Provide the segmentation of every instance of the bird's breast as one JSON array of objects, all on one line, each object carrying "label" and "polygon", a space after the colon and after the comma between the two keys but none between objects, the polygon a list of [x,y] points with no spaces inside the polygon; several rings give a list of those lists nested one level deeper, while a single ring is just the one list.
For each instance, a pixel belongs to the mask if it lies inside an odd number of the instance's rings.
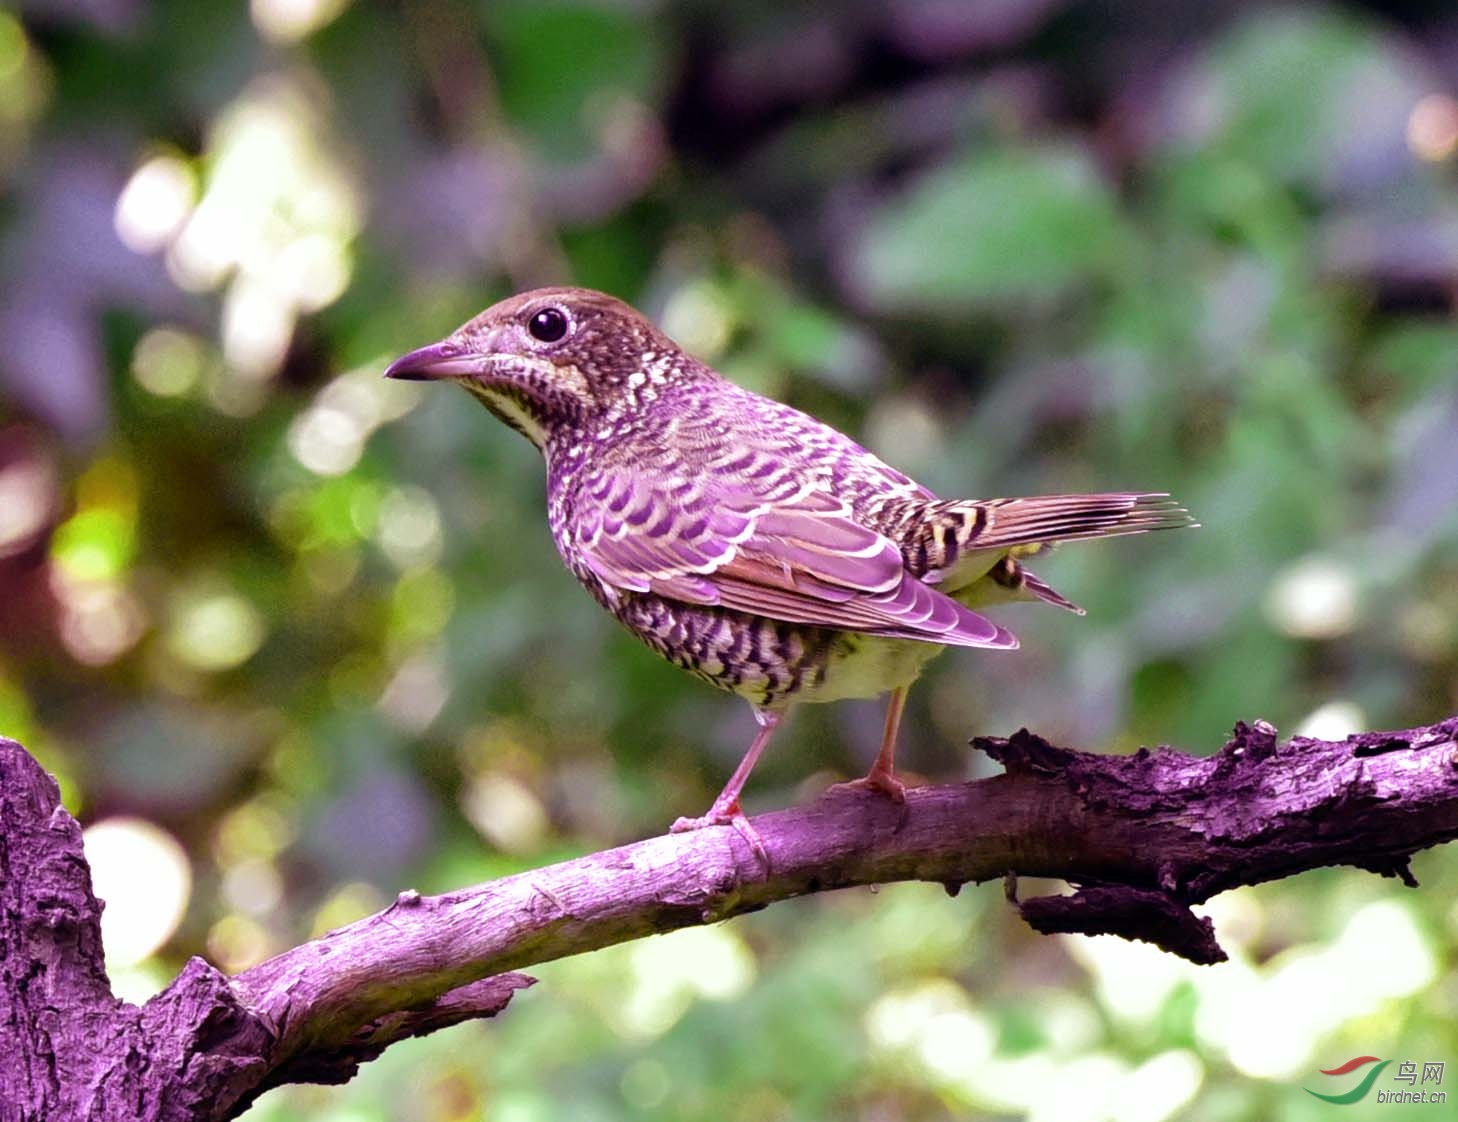
[{"label": "bird's breast", "polygon": [[597,581],[578,575],[600,603],[643,642],[673,664],[716,687],[742,696],[757,706],[774,709],[796,703],[874,697],[915,680],[926,663],[944,649],[941,645],[803,625],[707,605],[688,604],[650,594],[626,593],[608,596]]}]

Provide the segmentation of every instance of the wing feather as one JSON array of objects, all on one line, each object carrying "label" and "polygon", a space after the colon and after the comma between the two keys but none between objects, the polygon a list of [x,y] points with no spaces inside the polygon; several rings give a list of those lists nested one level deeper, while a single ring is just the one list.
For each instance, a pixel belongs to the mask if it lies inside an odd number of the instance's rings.
[{"label": "wing feather", "polygon": [[848,504],[814,485],[783,498],[755,494],[752,478],[697,480],[686,472],[618,466],[609,479],[594,478],[578,491],[574,520],[575,547],[587,568],[608,587],[621,592],[649,592],[690,603],[710,604],[798,623],[953,645],[1014,648],[1018,641],[1007,631],[906,572],[902,551],[892,540],[856,520]]}]

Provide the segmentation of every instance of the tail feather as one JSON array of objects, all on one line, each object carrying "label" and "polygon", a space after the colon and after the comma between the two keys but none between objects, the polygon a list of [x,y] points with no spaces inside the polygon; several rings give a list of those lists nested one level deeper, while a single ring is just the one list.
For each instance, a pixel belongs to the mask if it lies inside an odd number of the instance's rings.
[{"label": "tail feather", "polygon": [[[1185,509],[1163,492],[1117,492],[961,501],[930,501],[906,511],[901,545],[910,568],[925,581],[957,588],[985,575],[1004,557],[1028,557],[1043,552],[1056,543],[1141,533],[1198,525]],[[1059,603],[1058,595],[1034,578],[1037,586],[1026,589],[1035,597]]]},{"label": "tail feather", "polygon": [[981,501],[952,505],[972,508],[977,513],[969,522],[963,542],[963,550],[1009,549],[1025,545],[1044,545],[1058,542],[1130,534],[1197,525],[1187,511],[1163,493],[1111,493],[1107,494],[1049,496]]},{"label": "tail feather", "polygon": [[1027,569],[1021,569],[1022,587],[1032,598],[1048,603],[1081,616],[1086,614],[1085,609],[1062,595],[1049,584]]},{"label": "tail feather", "polygon": [[1009,554],[996,561],[983,577],[954,589],[953,594],[958,601],[980,610],[993,605],[1021,601],[1040,601],[1062,608],[1080,616],[1086,614],[1083,608],[1067,598]]}]

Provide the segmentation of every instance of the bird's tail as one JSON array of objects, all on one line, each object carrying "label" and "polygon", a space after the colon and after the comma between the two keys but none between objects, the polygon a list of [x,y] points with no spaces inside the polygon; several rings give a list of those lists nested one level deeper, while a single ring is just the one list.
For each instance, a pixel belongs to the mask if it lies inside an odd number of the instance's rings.
[{"label": "bird's tail", "polygon": [[925,581],[956,589],[987,574],[1001,559],[1031,557],[1061,542],[1139,533],[1198,525],[1166,492],[1117,492],[959,501],[932,501],[906,505],[901,512],[901,545],[910,569]]},{"label": "bird's tail", "polygon": [[928,504],[947,507],[963,516],[956,520],[965,524],[963,550],[1012,550],[1021,554],[1020,547],[1049,545],[1065,541],[1130,534],[1196,525],[1188,512],[1164,493],[1117,493],[1064,495]]}]

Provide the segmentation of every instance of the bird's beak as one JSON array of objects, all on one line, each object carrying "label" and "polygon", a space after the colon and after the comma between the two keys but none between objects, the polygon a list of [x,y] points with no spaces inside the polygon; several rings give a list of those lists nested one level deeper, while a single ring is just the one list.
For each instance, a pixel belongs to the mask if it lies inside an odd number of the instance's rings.
[{"label": "bird's beak", "polygon": [[480,373],[484,365],[483,356],[471,352],[452,340],[445,340],[408,352],[390,364],[384,373],[384,377],[392,379],[422,381],[456,378]]}]

